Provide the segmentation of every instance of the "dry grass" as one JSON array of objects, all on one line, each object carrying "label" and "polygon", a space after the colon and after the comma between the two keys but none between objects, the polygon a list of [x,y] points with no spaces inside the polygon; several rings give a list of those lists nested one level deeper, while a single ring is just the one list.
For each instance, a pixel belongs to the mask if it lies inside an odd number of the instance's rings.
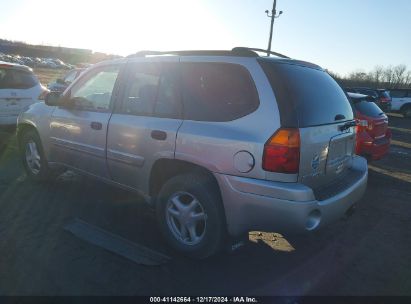
[{"label": "dry grass", "polygon": [[47,86],[47,84],[54,81],[58,78],[61,78],[68,70],[62,69],[58,69],[38,68],[33,68],[33,70],[42,85]]}]

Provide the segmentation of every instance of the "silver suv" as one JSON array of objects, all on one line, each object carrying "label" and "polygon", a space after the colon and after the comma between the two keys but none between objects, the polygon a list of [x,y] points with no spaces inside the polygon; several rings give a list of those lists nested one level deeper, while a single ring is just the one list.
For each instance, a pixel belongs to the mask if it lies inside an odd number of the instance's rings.
[{"label": "silver suv", "polygon": [[236,48],[230,51],[183,51],[162,53],[141,52],[126,58],[97,64],[87,70],[67,88],[59,98],[54,92],[48,95],[45,103],[36,104],[20,116],[18,122],[18,137],[23,162],[29,177],[41,182],[61,172],[61,168],[68,168],[94,177],[108,183],[140,193],[155,207],[159,225],[165,238],[174,249],[192,257],[204,258],[218,252],[229,238],[245,236],[249,230],[269,230],[285,233],[315,230],[341,217],[365,192],[367,180],[367,162],[353,153],[355,138],[353,114],[345,93],[333,79],[317,65],[292,59],[275,53],[279,57],[260,57],[253,49]]}]

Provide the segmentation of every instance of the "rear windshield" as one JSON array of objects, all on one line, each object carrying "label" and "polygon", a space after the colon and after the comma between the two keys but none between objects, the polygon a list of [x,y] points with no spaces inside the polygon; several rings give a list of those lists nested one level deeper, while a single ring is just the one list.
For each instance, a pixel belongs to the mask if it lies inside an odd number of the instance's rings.
[{"label": "rear windshield", "polygon": [[377,98],[379,93],[376,91],[368,89],[364,89],[360,88],[358,89],[354,89],[354,93],[355,92],[362,94],[371,96]]},{"label": "rear windshield", "polygon": [[38,84],[38,80],[34,74],[28,71],[17,69],[4,68],[0,68],[0,89],[28,89],[33,87]]},{"label": "rear windshield", "polygon": [[353,101],[353,108],[357,111],[366,116],[371,117],[380,117],[383,113],[383,111],[373,102],[367,101],[363,99],[352,99]]},{"label": "rear windshield", "polygon": [[386,91],[379,91],[381,97],[390,98],[390,96],[388,92]]},{"label": "rear windshield", "polygon": [[[266,74],[274,92],[280,112],[281,118],[281,123],[283,127],[306,127],[334,123],[353,119],[353,113],[349,102],[342,88],[325,72],[321,70],[304,66],[294,64],[280,63],[268,60],[258,60]],[[336,120],[337,116],[345,118]]]}]

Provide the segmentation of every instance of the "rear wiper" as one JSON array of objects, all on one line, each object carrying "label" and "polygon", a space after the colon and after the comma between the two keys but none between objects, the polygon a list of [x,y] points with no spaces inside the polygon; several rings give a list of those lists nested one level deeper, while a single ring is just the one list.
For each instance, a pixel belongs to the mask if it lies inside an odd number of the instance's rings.
[{"label": "rear wiper", "polygon": [[351,127],[355,127],[356,125],[356,121],[354,120],[350,121],[349,121],[342,125],[340,125],[338,126],[340,131],[344,131],[350,128]]}]

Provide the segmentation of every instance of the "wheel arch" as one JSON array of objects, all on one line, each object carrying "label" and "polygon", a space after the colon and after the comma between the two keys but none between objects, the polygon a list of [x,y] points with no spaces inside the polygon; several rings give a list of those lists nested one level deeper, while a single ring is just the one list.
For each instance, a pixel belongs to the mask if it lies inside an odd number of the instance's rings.
[{"label": "wheel arch", "polygon": [[156,160],[152,167],[150,174],[149,183],[149,196],[156,196],[159,192],[162,186],[166,181],[175,176],[183,174],[196,174],[201,176],[210,178],[215,184],[220,192],[219,186],[217,180],[212,172],[204,167],[187,161],[180,160],[174,159],[163,158]]},{"label": "wheel arch", "polygon": [[411,107],[411,102],[406,102],[408,103],[403,104],[400,109],[400,111],[402,111],[406,108]]},{"label": "wheel arch", "polygon": [[33,124],[26,122],[25,122],[18,125],[16,133],[17,139],[17,143],[20,150],[21,148],[21,142],[23,135],[29,131],[35,131],[39,137],[41,142],[41,140],[40,135],[37,129]]},{"label": "wheel arch", "polygon": [[163,158],[157,160],[153,165],[150,173],[149,184],[149,195],[154,198],[157,196],[165,182],[171,178],[178,175],[187,174],[195,174],[200,176],[205,177],[210,179],[217,190],[220,198],[221,203],[221,207],[224,215],[224,219],[226,220],[226,213],[225,206],[223,200],[222,194],[219,183],[214,175],[211,171],[204,167],[187,161],[174,159],[169,159]]}]

